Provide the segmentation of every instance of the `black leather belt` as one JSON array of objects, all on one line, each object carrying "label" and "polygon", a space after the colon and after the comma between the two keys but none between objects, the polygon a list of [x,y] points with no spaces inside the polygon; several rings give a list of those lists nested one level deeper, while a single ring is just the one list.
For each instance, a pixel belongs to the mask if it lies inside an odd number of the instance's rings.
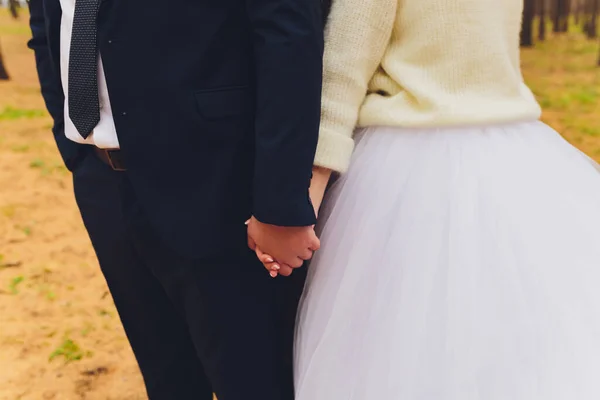
[{"label": "black leather belt", "polygon": [[96,147],[95,152],[99,159],[116,171],[125,171],[127,170],[122,153],[119,149],[101,149]]}]

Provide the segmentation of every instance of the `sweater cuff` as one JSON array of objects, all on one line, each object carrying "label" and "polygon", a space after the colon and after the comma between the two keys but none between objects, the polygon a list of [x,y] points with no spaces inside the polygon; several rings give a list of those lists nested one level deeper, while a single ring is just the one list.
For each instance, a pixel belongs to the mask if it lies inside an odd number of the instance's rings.
[{"label": "sweater cuff", "polygon": [[330,130],[321,129],[315,157],[314,165],[320,167],[326,168],[341,173],[346,172],[348,168],[354,147],[354,142],[352,138]]}]

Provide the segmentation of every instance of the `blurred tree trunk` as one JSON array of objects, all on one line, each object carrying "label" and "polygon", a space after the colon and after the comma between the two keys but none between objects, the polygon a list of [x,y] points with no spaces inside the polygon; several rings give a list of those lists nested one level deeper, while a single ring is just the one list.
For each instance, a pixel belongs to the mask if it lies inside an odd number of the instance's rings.
[{"label": "blurred tree trunk", "polygon": [[9,78],[9,76],[5,67],[1,49],[0,47],[0,80],[8,80]]},{"label": "blurred tree trunk", "polygon": [[582,2],[581,9],[583,14],[582,19],[582,31],[587,34],[589,29],[589,18],[590,4],[591,4],[590,0],[582,0]]},{"label": "blurred tree trunk", "polygon": [[13,18],[17,19],[18,17],[18,8],[20,8],[20,3],[16,0],[8,0],[9,9],[11,14]]},{"label": "blurred tree trunk", "polygon": [[598,0],[588,0],[589,6],[589,15],[587,23],[587,27],[586,31],[588,38],[593,39],[597,37],[597,30],[598,8]]},{"label": "blurred tree trunk", "polygon": [[538,29],[538,39],[541,41],[545,40],[546,36],[546,0],[539,0],[538,5],[539,24]]},{"label": "blurred tree trunk", "polygon": [[[18,17],[18,8],[20,8],[20,3],[16,0],[8,0],[8,2],[9,10],[13,18],[17,19]],[[9,76],[5,66],[1,48],[0,49],[0,80],[9,80]]]},{"label": "blurred tree trunk", "polygon": [[520,38],[520,45],[523,47],[529,47],[533,46],[533,22],[535,15],[535,0],[525,0],[524,3],[522,23]]},{"label": "blurred tree trunk", "polygon": [[553,32],[558,34],[561,30],[561,22],[562,18],[561,18],[563,7],[564,0],[554,0],[553,3]]},{"label": "blurred tree trunk", "polygon": [[573,2],[573,6],[572,11],[574,12],[575,20],[575,24],[578,25],[580,24],[580,0],[574,0]]},{"label": "blurred tree trunk", "polygon": [[571,0],[562,0],[562,5],[561,14],[560,19],[561,17],[561,24],[560,31],[563,32],[568,32],[569,26],[569,20],[571,5]]}]

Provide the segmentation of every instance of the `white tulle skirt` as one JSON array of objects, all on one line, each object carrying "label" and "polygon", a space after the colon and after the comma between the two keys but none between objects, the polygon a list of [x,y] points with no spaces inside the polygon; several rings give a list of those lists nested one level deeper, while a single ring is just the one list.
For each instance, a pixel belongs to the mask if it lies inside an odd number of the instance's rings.
[{"label": "white tulle skirt", "polygon": [[369,128],[359,134],[350,170],[331,187],[320,218],[322,247],[310,265],[309,278],[299,314],[296,348],[296,400],[600,400],[600,175],[593,163],[541,121],[500,126],[440,129]]}]

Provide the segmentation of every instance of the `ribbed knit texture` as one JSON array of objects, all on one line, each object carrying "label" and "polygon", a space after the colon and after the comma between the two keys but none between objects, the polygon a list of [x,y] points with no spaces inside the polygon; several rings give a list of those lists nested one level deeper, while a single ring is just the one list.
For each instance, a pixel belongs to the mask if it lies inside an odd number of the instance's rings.
[{"label": "ribbed knit texture", "polygon": [[321,129],[315,164],[341,172],[347,169],[353,147],[352,135],[357,126],[437,127],[504,123],[539,118],[541,111],[531,92],[524,83],[520,69],[519,40],[523,0],[334,0],[326,30],[326,42],[324,60],[324,79]]}]

